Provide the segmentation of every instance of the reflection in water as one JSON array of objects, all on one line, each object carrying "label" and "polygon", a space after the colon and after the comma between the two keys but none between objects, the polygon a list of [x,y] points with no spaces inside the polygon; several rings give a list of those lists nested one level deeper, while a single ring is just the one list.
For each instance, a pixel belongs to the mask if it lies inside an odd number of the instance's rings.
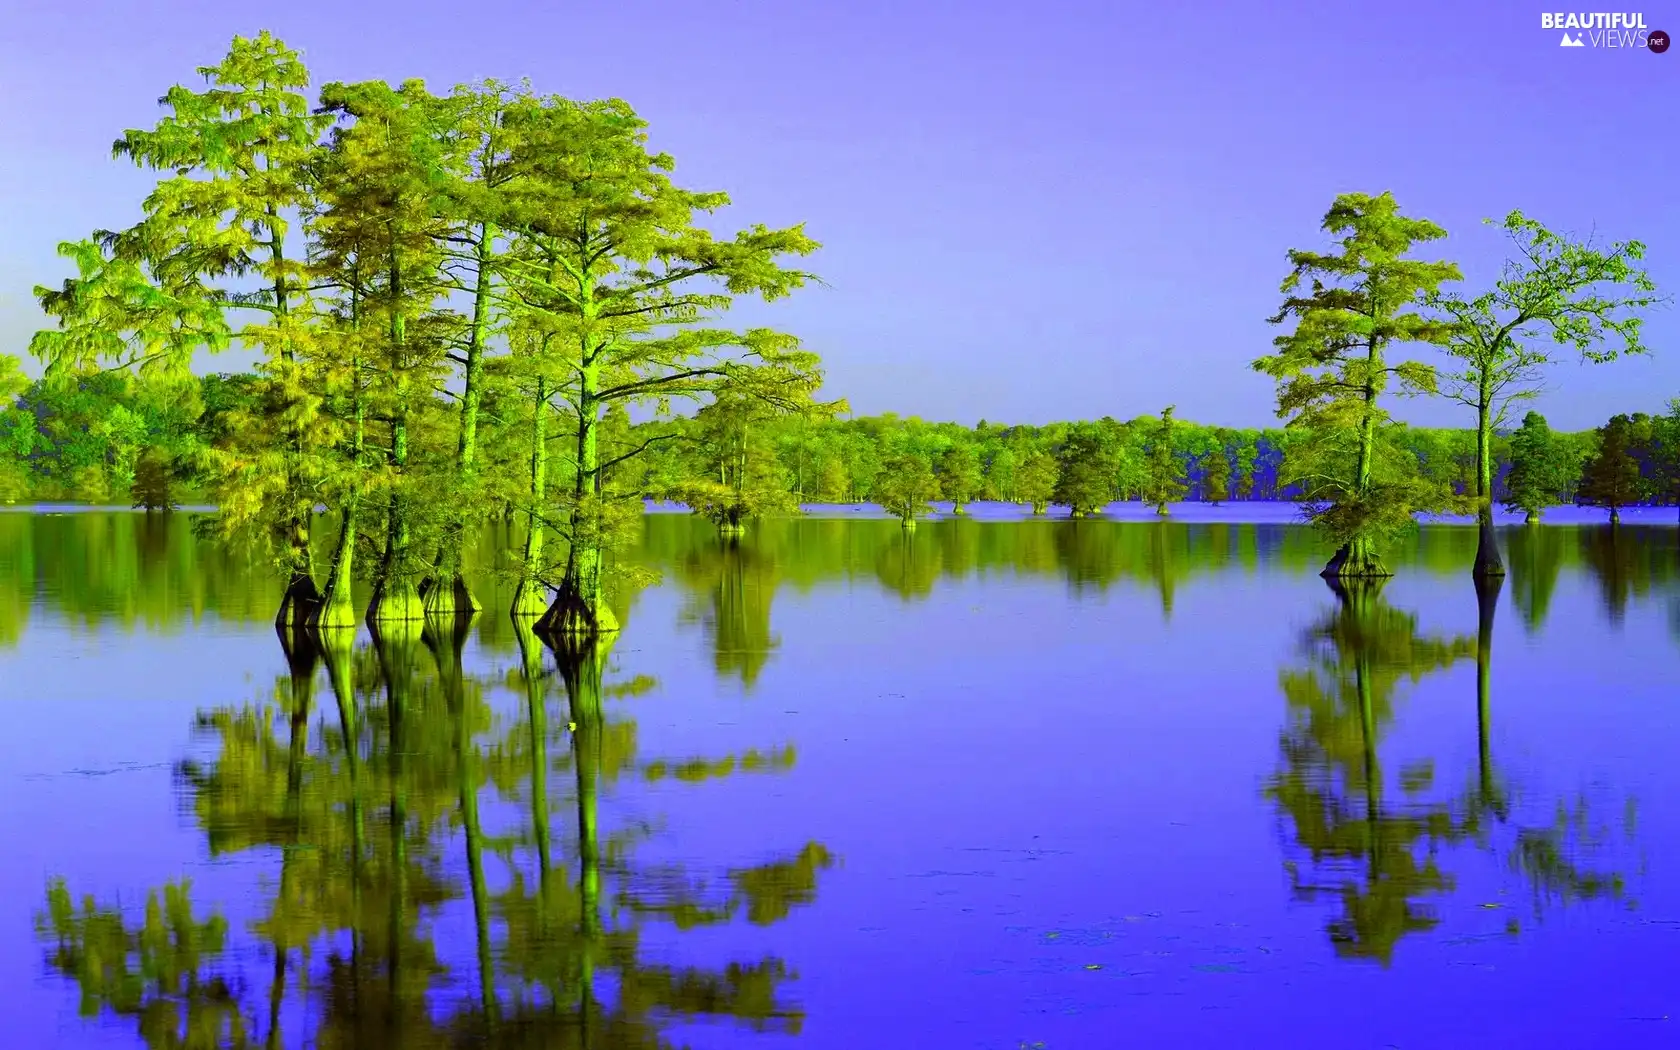
[{"label": "reflection in water", "polygon": [[[1337,606],[1302,635],[1303,666],[1285,670],[1279,679],[1291,713],[1281,742],[1284,767],[1265,788],[1306,861],[1287,861],[1297,898],[1310,901],[1326,896],[1338,900],[1339,910],[1326,929],[1339,955],[1390,963],[1397,943],[1406,935],[1433,929],[1441,922],[1439,907],[1456,883],[1442,865],[1455,846],[1472,845],[1500,856],[1534,893],[1537,918],[1546,903],[1623,897],[1622,877],[1590,867],[1593,854],[1617,852],[1614,829],[1599,819],[1586,797],[1530,807],[1546,816],[1536,823],[1514,820],[1512,798],[1498,777],[1491,744],[1493,627],[1502,580],[1477,582],[1478,629],[1475,637],[1428,637],[1418,629],[1417,618],[1382,601],[1383,581],[1332,581]],[[1474,655],[1476,662],[1477,768],[1471,789],[1461,798],[1436,793],[1433,761],[1403,767],[1391,786],[1380,759],[1385,731],[1395,722],[1397,690]]]},{"label": "reflection in water", "polygon": [[[686,514],[649,514],[635,559],[642,566],[667,572],[690,591],[692,616],[703,625],[721,667],[750,687],[777,644],[770,629],[770,608],[777,588],[854,580],[872,580],[909,601],[928,596],[941,581],[1002,573],[1061,577],[1075,592],[1129,583],[1154,589],[1169,616],[1178,591],[1190,581],[1269,569],[1300,573],[1322,563],[1326,554],[1311,530],[1286,525],[1082,520],[984,521],[966,518],[926,522],[909,544],[895,521],[773,518],[734,543],[720,543],[714,526]],[[193,515],[0,513],[0,649],[18,642],[34,602],[45,602],[63,619],[90,627],[108,623],[173,632],[207,617],[247,625],[272,622],[271,587],[260,561],[192,537]],[[1629,602],[1680,582],[1680,555],[1673,528],[1540,526],[1505,529],[1515,602],[1529,631],[1541,629],[1561,570],[1586,568],[1598,582],[1606,610],[1619,617]],[[1475,554],[1472,529],[1424,530],[1394,557],[1411,572],[1458,574]],[[507,616],[480,616],[472,626],[478,645],[491,652],[514,655],[518,644]],[[496,551],[517,543],[500,523],[486,529],[467,553],[469,566],[493,567]],[[485,608],[503,608],[512,602],[509,582],[491,571],[475,584],[485,592]],[[357,601],[368,598],[365,583],[357,586]]]},{"label": "reflection in water", "polygon": [[1339,954],[1388,962],[1400,937],[1434,927],[1438,920],[1426,898],[1446,893],[1452,884],[1435,859],[1440,846],[1464,833],[1447,806],[1421,800],[1434,778],[1430,766],[1401,771],[1399,801],[1387,799],[1379,757],[1381,734],[1392,724],[1398,686],[1444,668],[1471,653],[1470,641],[1421,636],[1416,619],[1381,600],[1381,581],[1332,582],[1338,605],[1302,636],[1304,667],[1283,672],[1280,681],[1290,707],[1290,720],[1282,739],[1284,768],[1265,789],[1292,826],[1295,842],[1309,854],[1306,870],[1290,865],[1296,894],[1307,901],[1325,894],[1340,898],[1340,914],[1327,928]]},{"label": "reflection in water", "polygon": [[[823,844],[776,841],[756,865],[703,864],[672,848],[705,849],[705,831],[662,837],[648,810],[672,794],[731,777],[748,790],[794,764],[792,747],[648,756],[633,710],[662,691],[653,678],[623,676],[608,645],[548,647],[523,621],[489,615],[401,630],[281,634],[284,672],[258,701],[205,710],[195,719],[203,747],[176,769],[178,791],[212,858],[248,862],[216,870],[217,900],[181,881],[112,904],[127,872],[53,881],[37,925],[49,969],[74,983],[85,1015],[148,1047],[658,1047],[681,1044],[694,1023],[726,1022],[745,1031],[795,1032],[803,1022],[781,933],[760,931],[813,902],[832,858]],[[1436,595],[1419,616],[1387,605],[1380,583],[1338,588],[1279,679],[1286,702],[1279,761],[1258,800],[1227,753],[1173,742],[1174,718],[1203,718],[1203,710],[1162,713],[1161,753],[1131,761],[1148,796],[1172,761],[1243,778],[1241,821],[1277,819],[1296,895],[1329,914],[1287,927],[1322,953],[1385,963],[1422,940],[1436,945],[1496,923],[1495,938],[1524,932],[1511,910],[1481,911],[1516,889],[1532,896],[1536,919],[1559,901],[1623,901],[1632,826],[1602,793],[1544,792],[1530,751],[1501,745],[1501,727],[1535,725],[1535,647],[1493,642],[1505,594],[1522,634],[1553,636],[1637,616],[1648,595],[1680,634],[1674,530],[1508,529],[1510,579],[1478,585],[1475,635],[1445,636],[1420,626],[1443,609],[1467,621],[1473,529],[1427,529],[1397,558]],[[961,579],[1069,593],[1064,626],[1077,629],[1085,596],[1117,591],[1114,612],[1154,628],[1193,587],[1229,587],[1246,600],[1208,603],[1215,621],[1262,637],[1294,586],[1324,559],[1310,531],[1280,526],[1101,521],[931,521],[909,534],[892,521],[786,520],[721,543],[711,525],[675,514],[647,517],[639,560],[672,581],[717,678],[752,689],[772,659],[818,706],[856,700],[823,691],[798,663],[815,645],[781,648],[772,615],[779,592],[849,585],[925,630],[929,651],[976,628],[923,599]],[[187,515],[0,515],[0,647],[31,644],[28,631],[149,628],[167,634],[199,619],[270,626],[272,586],[252,562],[191,539]],[[1269,648],[1230,646],[1209,662],[1206,622],[1176,622],[1147,653],[1118,631],[1104,643],[1102,670],[1163,682],[1210,681],[1237,693],[1274,689]],[[1034,806],[1084,769],[1049,759],[1056,723],[1013,722],[1004,765]],[[897,792],[912,762],[884,772],[875,751],[851,768],[828,752],[833,781],[775,788],[820,793],[848,783]],[[973,723],[884,719],[893,736],[933,725],[967,749],[993,731],[982,707]],[[979,895],[962,913],[1047,908],[1034,881],[1009,898]],[[1076,723],[1130,728],[1141,704],[1079,705]],[[1263,702],[1236,715],[1270,755],[1277,709]],[[951,895],[893,916],[915,944]],[[917,824],[917,851],[971,846],[948,828]],[[1218,878],[1175,873],[1196,903],[1229,893]],[[1097,808],[1192,804],[1162,791],[1148,800],[1096,793]],[[1452,757],[1435,741],[1413,762],[1416,728],[1450,727]],[[901,847],[867,822],[847,850]],[[1067,835],[1066,813],[1034,813],[1031,833]],[[825,1016],[837,1023],[872,978],[858,978]],[[261,870],[260,887],[227,893],[224,879]],[[507,607],[493,576],[480,589],[488,609]],[[622,654],[665,639],[634,627]],[[685,734],[696,706],[661,710]],[[1400,703],[1412,685],[1430,694],[1409,713]],[[1090,986],[1120,967],[1078,969]],[[153,641],[165,655],[199,637]],[[1077,918],[1085,897],[1051,902]],[[1523,940],[1561,953],[1580,942]],[[1469,733],[1474,658],[1474,755]]]},{"label": "reflection in water", "polygon": [[[77,983],[86,1016],[126,1020],[148,1047],[664,1047],[672,1027],[698,1019],[733,1020],[760,1031],[797,1031],[803,1014],[784,989],[793,972],[775,955],[698,968],[650,959],[641,942],[650,922],[681,930],[735,922],[770,926],[814,899],[819,873],[833,862],[819,843],[758,866],[729,869],[712,878],[668,864],[639,864],[635,846],[651,834],[644,823],[604,826],[600,799],[616,788],[657,781],[684,783],[789,769],[793,749],[653,762],[638,758],[634,720],[613,715],[610,700],[649,692],[645,678],[607,686],[605,645],[559,646],[547,671],[541,645],[522,622],[513,625],[521,660],[509,680],[515,716],[498,721],[488,700],[499,682],[465,672],[462,653],[472,625],[463,621],[380,633],[358,650],[349,631],[282,634],[288,669],[267,701],[201,714],[215,758],[181,764],[179,780],[214,857],[259,850],[278,857],[279,877],[263,884],[256,919],[242,930],[194,903],[185,882],[159,888],[138,917],[90,898],[77,905],[63,879],[53,881],[37,925],[51,969]],[[445,958],[433,931],[440,914],[458,902],[472,918],[470,963]],[[485,797],[513,816],[511,829],[491,829]],[[318,711],[315,686],[323,663],[334,710]],[[550,712],[555,677],[564,685],[565,707],[557,718]],[[256,956],[270,960],[260,981],[246,967]]]},{"label": "reflection in water", "polygon": [[1510,531],[1507,538],[1508,571],[1513,583],[1513,599],[1527,634],[1531,636],[1538,634],[1545,622],[1571,539],[1567,530],[1534,526]]},{"label": "reflection in water", "polygon": [[719,677],[738,677],[745,689],[750,690],[779,642],[770,627],[771,604],[778,581],[775,554],[733,535],[698,545],[680,562],[679,575],[692,594],[684,620],[701,623],[711,644]]}]

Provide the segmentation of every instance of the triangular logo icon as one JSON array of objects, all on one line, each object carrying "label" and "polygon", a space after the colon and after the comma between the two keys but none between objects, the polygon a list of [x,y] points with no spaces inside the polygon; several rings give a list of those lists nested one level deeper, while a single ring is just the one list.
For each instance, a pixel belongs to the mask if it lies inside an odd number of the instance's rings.
[{"label": "triangular logo icon", "polygon": [[1565,31],[1560,42],[1560,46],[1567,47],[1581,47],[1585,46],[1583,42],[1578,36],[1573,38]]}]

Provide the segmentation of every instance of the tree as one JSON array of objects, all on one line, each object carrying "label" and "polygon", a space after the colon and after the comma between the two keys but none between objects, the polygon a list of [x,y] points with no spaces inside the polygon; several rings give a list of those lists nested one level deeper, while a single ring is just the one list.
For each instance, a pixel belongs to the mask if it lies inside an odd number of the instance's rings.
[{"label": "tree", "polygon": [[1511,211],[1501,225],[1516,250],[1493,288],[1473,298],[1433,292],[1428,301],[1452,323],[1452,335],[1442,348],[1453,360],[1453,370],[1443,376],[1442,391],[1476,413],[1475,479],[1479,540],[1473,572],[1477,575],[1503,575],[1492,519],[1494,460],[1492,446],[1494,432],[1504,424],[1510,406],[1539,395],[1543,369],[1553,362],[1552,349],[1539,341],[1548,337],[1554,346],[1574,348],[1584,361],[1605,362],[1624,354],[1645,354],[1639,311],[1658,302],[1654,283],[1640,266],[1645,246],[1638,241],[1618,242],[1603,248],[1553,232],[1518,211]]},{"label": "tree", "polygon": [[953,513],[959,515],[964,514],[966,504],[976,498],[981,489],[983,481],[978,459],[972,446],[966,441],[959,441],[946,450],[939,458],[937,471],[942,498],[953,503]]},{"label": "tree", "polygon": [[1081,426],[1074,429],[1062,443],[1056,455],[1057,473],[1051,500],[1069,507],[1071,517],[1077,518],[1098,512],[1113,500],[1117,470],[1113,451],[1102,439],[1102,434],[1092,426]]},{"label": "tree", "polygon": [[1638,462],[1631,453],[1632,437],[1632,422],[1629,416],[1618,414],[1597,430],[1598,448],[1587,461],[1576,492],[1576,504],[1602,507],[1608,510],[1610,525],[1619,525],[1621,508],[1638,502],[1642,495],[1642,481]]},{"label": "tree", "polygon": [[421,584],[426,612],[437,619],[480,607],[461,572],[462,551],[467,527],[483,520],[483,500],[479,496],[479,422],[484,393],[486,356],[493,327],[493,284],[503,242],[500,225],[505,189],[516,174],[505,115],[512,100],[525,96],[494,80],[457,88],[447,99],[434,102],[445,132],[445,147],[439,168],[442,188],[438,208],[446,223],[440,238],[444,276],[452,289],[471,299],[470,321],[452,339],[451,359],[459,364],[461,377],[454,468],[447,478],[455,491],[454,514],[433,560],[432,577]]},{"label": "tree", "polygon": [[1656,474],[1659,487],[1680,509],[1680,397],[1669,399],[1667,405],[1668,413],[1654,421]]},{"label": "tree", "polygon": [[743,397],[726,394],[696,413],[693,429],[700,451],[696,476],[677,488],[677,499],[716,524],[724,535],[738,535],[745,530],[745,521],[767,514],[796,512],[798,505],[763,427],[771,417],[765,405]]},{"label": "tree", "polygon": [[155,449],[148,449],[139,456],[134,469],[135,476],[131,489],[134,507],[152,511],[172,511],[177,505],[173,491],[171,465],[165,457]]},{"label": "tree", "polygon": [[28,496],[32,486],[28,465],[29,456],[42,441],[35,415],[17,404],[18,398],[32,385],[21,371],[19,360],[13,355],[0,353],[0,502],[10,503]]},{"label": "tree", "polygon": [[1155,507],[1157,515],[1168,516],[1170,504],[1183,498],[1187,490],[1184,465],[1174,449],[1174,433],[1173,406],[1163,409],[1159,422],[1152,429],[1147,447],[1143,497],[1145,502]]},{"label": "tree", "polygon": [[875,480],[872,492],[875,502],[888,512],[897,517],[906,529],[915,529],[916,519],[928,512],[930,502],[938,492],[938,482],[926,458],[907,451],[889,459]]},{"label": "tree", "polygon": [[437,212],[435,189],[443,162],[443,146],[437,133],[438,102],[420,81],[407,81],[396,89],[378,82],[328,85],[321,90],[322,107],[344,119],[334,131],[330,152],[320,161],[321,254],[331,261],[317,264],[346,274],[338,283],[356,302],[358,334],[370,339],[374,381],[367,395],[368,417],[384,424],[388,435],[380,481],[386,496],[385,541],[367,614],[369,621],[421,621],[426,613],[418,585],[425,567],[417,550],[416,529],[436,506],[419,498],[422,488],[412,461],[417,429],[446,368],[452,317],[437,308],[448,291],[440,246],[449,224]]},{"label": "tree", "polygon": [[1441,344],[1451,335],[1452,326],[1415,310],[1418,299],[1461,275],[1454,263],[1406,259],[1414,245],[1443,238],[1446,231],[1430,221],[1403,216],[1391,193],[1374,196],[1358,193],[1339,195],[1323,219],[1322,230],[1339,238],[1337,252],[1290,251],[1291,272],[1281,285],[1285,301],[1271,323],[1296,322],[1292,330],[1274,339],[1277,352],[1254,362],[1253,368],[1273,377],[1278,386],[1278,416],[1305,437],[1292,451],[1289,482],[1301,485],[1306,514],[1340,547],[1324,569],[1326,577],[1380,577],[1390,575],[1379,555],[1384,538],[1413,523],[1413,512],[1441,507],[1448,502],[1417,479],[1415,465],[1394,454],[1383,439],[1394,424],[1379,400],[1393,377],[1405,392],[1432,393],[1436,386],[1434,369],[1416,362],[1389,363],[1385,355],[1392,346],[1414,342]]},{"label": "tree", "polygon": [[554,601],[537,625],[546,635],[611,633],[618,625],[603,598],[607,558],[619,529],[641,506],[615,508],[603,486],[603,470],[646,451],[651,439],[604,461],[598,448],[603,414],[613,404],[663,406],[728,390],[788,409],[807,404],[821,380],[817,359],[790,336],[767,329],[740,331],[703,326],[741,294],[777,299],[804,285],[808,275],[783,265],[783,259],[810,254],[818,247],[799,226],[774,231],[759,224],[723,241],[696,224],[696,216],[727,205],[727,194],[686,191],[670,181],[671,157],[647,151],[644,122],[622,101],[582,102],[521,99],[506,110],[515,175],[504,223],[512,239],[497,292],[510,314],[542,329],[553,400],[563,406],[574,438],[571,491],[563,493],[558,517],[569,549]]},{"label": "tree", "polygon": [[1020,460],[1013,448],[1001,447],[993,454],[986,470],[985,491],[988,498],[1006,502],[1017,502],[1017,478],[1020,465]]},{"label": "tree", "polygon": [[1213,447],[1205,453],[1202,460],[1203,470],[1204,500],[1216,506],[1230,498],[1231,460],[1229,445],[1229,432],[1223,428],[1216,428],[1211,439]]},{"label": "tree", "polygon": [[[260,350],[286,447],[278,457],[283,477],[268,494],[272,520],[278,525],[287,584],[277,620],[302,624],[319,601],[310,552],[309,533],[314,501],[299,470],[308,400],[298,385],[294,367],[298,343],[306,336],[308,281],[305,260],[289,236],[311,204],[309,181],[320,138],[333,117],[312,113],[304,92],[310,77],[298,54],[265,30],[253,38],[235,37],[223,62],[198,69],[207,82],[202,92],[175,85],[160,100],[168,113],[152,130],[127,130],[112,149],[142,167],[168,174],[146,199],[143,218],[135,227],[100,238],[110,254],[106,265],[132,277],[135,267],[149,275],[152,288],[175,303],[164,311],[171,332],[166,358],[185,368],[187,353],[198,343],[213,349],[226,343],[222,320],[206,306],[260,318],[234,332],[242,346]],[[135,281],[128,280],[136,305],[151,306]],[[224,476],[248,488],[251,480],[242,468]],[[91,288],[91,282],[76,287],[65,305]],[[56,305],[43,295],[43,305],[51,315]],[[141,309],[139,318],[152,319],[151,310]],[[141,332],[157,327],[148,320]]]},{"label": "tree", "polygon": [[1580,470],[1580,464],[1568,446],[1558,440],[1541,414],[1531,410],[1525,415],[1522,425],[1510,438],[1510,468],[1505,481],[1507,492],[1506,505],[1509,509],[1524,511],[1529,524],[1539,524],[1543,509],[1563,503]]},{"label": "tree", "polygon": [[1037,451],[1029,455],[1019,469],[1016,478],[1016,493],[1021,501],[1030,505],[1033,515],[1041,515],[1045,513],[1052,498],[1058,483],[1058,464],[1056,458],[1043,451]]}]

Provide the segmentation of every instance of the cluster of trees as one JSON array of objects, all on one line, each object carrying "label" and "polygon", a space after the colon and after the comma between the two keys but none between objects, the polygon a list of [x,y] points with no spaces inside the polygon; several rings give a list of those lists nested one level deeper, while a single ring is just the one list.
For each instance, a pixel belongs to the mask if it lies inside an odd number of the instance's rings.
[{"label": "cluster of trees", "polygon": [[[1323,221],[1334,250],[1292,252],[1275,352],[1254,365],[1277,381],[1281,429],[1239,430],[1184,423],[1169,409],[1136,420],[971,428],[888,417],[843,420],[844,402],[819,403],[820,362],[786,333],[720,323],[737,297],[782,298],[810,278],[793,264],[818,247],[799,226],[716,236],[702,222],[728,198],[675,185],[670,157],[649,150],[642,121],[621,101],[579,102],[490,81],[435,95],[420,81],[325,84],[311,100],[308,73],[296,53],[266,33],[236,40],[199,89],[171,87],[155,128],[125,132],[114,152],[160,174],[135,226],[60,245],[76,276],[36,294],[56,325],[30,343],[46,374],[30,383],[12,358],[0,357],[0,498],[133,498],[138,506],[169,507],[184,490],[218,506],[213,532],[265,547],[288,574],[278,622],[353,626],[352,582],[372,580],[369,622],[410,623],[480,607],[465,570],[466,536],[498,513],[527,522],[517,548],[497,552],[495,568],[517,579],[513,609],[551,636],[616,630],[603,590],[647,497],[681,501],[728,533],[807,501],[874,501],[910,527],[937,501],[1005,500],[1084,517],[1117,500],[1140,499],[1165,514],[1175,500],[1296,499],[1339,548],[1325,572],[1340,576],[1384,575],[1380,548],[1424,511],[1476,510],[1483,530],[1477,573],[1502,573],[1490,510],[1500,497],[1531,514],[1568,498],[1618,509],[1641,500],[1680,501],[1680,403],[1666,418],[1618,417],[1592,436],[1550,434],[1534,416],[1510,434],[1509,409],[1535,396],[1559,347],[1593,362],[1644,352],[1639,315],[1658,301],[1636,240],[1602,247],[1556,234],[1516,211],[1504,220],[1514,259],[1488,291],[1455,295],[1456,265],[1407,257],[1445,231],[1401,214],[1391,195],[1340,195]],[[1388,414],[1389,392],[1449,396],[1473,410],[1476,425],[1461,432],[1408,428]],[[193,377],[193,355],[237,344],[260,356],[251,374]],[[1392,357],[1409,343],[1439,349],[1444,364]],[[319,558],[312,534],[326,526],[337,538]]]},{"label": "cluster of trees", "polygon": [[[1516,210],[1502,221],[1513,251],[1496,282],[1474,296],[1453,291],[1463,275],[1452,261],[1411,259],[1413,249],[1447,236],[1437,223],[1404,215],[1391,194],[1340,194],[1325,215],[1321,229],[1333,238],[1332,251],[1292,250],[1275,324],[1290,326],[1274,340],[1275,351],[1252,364],[1277,382],[1277,411],[1303,438],[1291,446],[1285,475],[1298,486],[1309,517],[1339,545],[1323,572],[1328,578],[1386,577],[1380,549],[1393,535],[1413,525],[1419,512],[1474,509],[1481,529],[1474,574],[1485,577],[1504,573],[1493,528],[1495,434],[1512,408],[1539,395],[1546,367],[1563,351],[1593,363],[1648,351],[1642,339],[1642,312],[1662,301],[1641,263],[1645,246],[1636,240],[1603,245],[1558,234]],[[1398,427],[1382,400],[1390,390],[1407,396],[1446,396],[1475,414],[1475,490],[1469,499],[1424,475],[1394,435]],[[1631,421],[1612,422],[1577,495],[1615,509],[1638,488],[1625,483],[1630,473],[1627,446],[1609,438],[1627,436]],[[1669,433],[1662,469],[1664,490],[1680,490],[1680,451]],[[1433,348],[1443,363],[1392,356],[1407,345]],[[1526,500],[1539,500],[1546,485],[1532,485]]]},{"label": "cluster of trees", "polygon": [[[253,375],[226,380],[227,404],[202,405],[211,418],[196,442],[181,441],[205,496],[217,505],[215,532],[268,547],[289,577],[278,621],[328,628],[355,624],[349,586],[361,574],[374,580],[370,623],[413,623],[478,607],[462,569],[463,538],[494,504],[515,507],[530,525],[507,567],[521,581],[514,609],[551,635],[591,635],[616,629],[602,595],[610,556],[641,507],[615,476],[664,437],[630,435],[630,410],[640,406],[656,420],[684,401],[760,415],[825,411],[811,399],[822,380],[816,358],[779,331],[725,328],[717,320],[739,296],[778,299],[808,280],[792,263],[818,247],[801,229],[751,226],[732,236],[715,236],[702,221],[729,202],[725,194],[684,189],[671,180],[672,158],[648,148],[643,121],[620,100],[581,102],[490,81],[435,95],[420,81],[325,84],[313,99],[299,55],[267,33],[235,41],[222,62],[201,69],[203,88],[171,87],[155,128],[125,132],[113,150],[160,175],[136,225],[60,245],[76,276],[36,294],[57,328],[36,334],[29,350],[47,364],[31,413],[15,361],[0,371],[9,407],[3,431],[14,461],[46,427],[53,480],[70,491],[99,492],[78,451],[57,448],[53,425],[74,428],[78,397],[91,390],[152,407],[115,412],[91,441],[108,443],[110,480],[138,487],[144,503],[164,498],[166,443],[149,459],[130,438],[138,420],[169,431],[194,406],[183,396],[194,354],[236,344],[260,356]],[[331,553],[317,566],[311,534],[322,520],[337,523]],[[552,534],[563,542],[559,558],[544,543]]]}]

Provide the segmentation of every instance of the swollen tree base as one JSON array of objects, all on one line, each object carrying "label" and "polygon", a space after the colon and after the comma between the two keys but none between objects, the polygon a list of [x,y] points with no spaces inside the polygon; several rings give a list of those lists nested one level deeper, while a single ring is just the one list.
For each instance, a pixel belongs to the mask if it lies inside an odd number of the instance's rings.
[{"label": "swollen tree base", "polygon": [[550,601],[546,588],[539,581],[527,578],[520,581],[516,588],[509,614],[519,621],[531,621],[540,620],[550,608]]},{"label": "swollen tree base", "polygon": [[1393,575],[1367,541],[1355,540],[1342,546],[1326,564],[1320,574],[1322,578],[1333,580],[1340,579],[1372,579],[1387,578]]},{"label": "swollen tree base", "polygon": [[1473,568],[1473,575],[1478,578],[1495,577],[1503,577],[1506,573],[1499,551],[1496,534],[1490,515],[1483,515],[1479,517],[1478,545]]},{"label": "swollen tree base", "polygon": [[534,625],[535,632],[546,638],[583,637],[603,636],[618,633],[620,626],[616,617],[605,602],[588,603],[571,587],[563,587],[551,604]]},{"label": "swollen tree base", "polygon": [[474,614],[481,611],[482,607],[462,575],[458,573],[436,579],[431,586],[420,591],[425,615],[433,619],[446,620],[454,617]]},{"label": "swollen tree base", "polygon": [[366,613],[365,618],[369,625],[400,623],[421,623],[425,618],[425,607],[416,587],[412,582],[382,581],[376,588]]},{"label": "swollen tree base", "polygon": [[313,613],[321,605],[322,595],[312,576],[303,572],[294,572],[285,590],[275,622],[277,627],[302,627],[310,623]]}]

